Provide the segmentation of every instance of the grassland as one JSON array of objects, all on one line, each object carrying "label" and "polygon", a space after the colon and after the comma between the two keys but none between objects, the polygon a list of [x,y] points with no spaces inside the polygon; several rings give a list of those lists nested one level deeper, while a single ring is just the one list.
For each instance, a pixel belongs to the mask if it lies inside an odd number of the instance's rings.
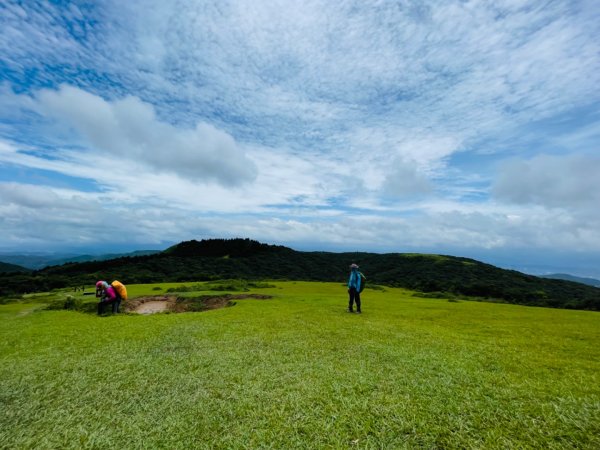
[{"label": "grassland", "polygon": [[[345,313],[346,295],[343,285],[327,283],[273,282],[274,287],[250,290],[274,296],[268,300],[239,300],[235,306],[209,312],[144,316],[122,315],[102,317],[71,311],[43,310],[51,295],[26,298],[23,302],[0,305],[0,448],[474,448],[600,448],[600,313],[414,297],[401,289],[368,290],[363,294],[363,315]],[[182,285],[174,284],[128,286],[131,296],[151,295]]]}]

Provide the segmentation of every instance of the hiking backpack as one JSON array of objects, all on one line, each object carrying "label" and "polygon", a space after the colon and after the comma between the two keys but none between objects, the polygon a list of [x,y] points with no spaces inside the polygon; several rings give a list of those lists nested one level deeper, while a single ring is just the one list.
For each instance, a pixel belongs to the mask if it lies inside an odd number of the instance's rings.
[{"label": "hiking backpack", "polygon": [[111,285],[119,297],[123,300],[127,300],[127,291],[125,286],[120,282],[116,280],[111,283]]},{"label": "hiking backpack", "polygon": [[360,286],[359,293],[361,293],[364,289],[366,283],[366,279],[365,275],[361,272],[359,272],[360,280]]}]

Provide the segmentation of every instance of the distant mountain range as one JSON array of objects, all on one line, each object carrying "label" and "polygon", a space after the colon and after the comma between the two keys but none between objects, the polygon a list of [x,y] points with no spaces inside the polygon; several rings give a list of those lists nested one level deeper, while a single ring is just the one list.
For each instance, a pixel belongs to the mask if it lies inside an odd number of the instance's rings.
[{"label": "distant mountain range", "polygon": [[[38,270],[50,266],[63,265],[61,264],[76,262],[101,261],[123,257],[128,257],[143,256],[160,253],[160,250],[142,250],[126,253],[113,253],[97,255],[83,254],[85,255],[68,254],[0,254],[0,262],[13,265],[20,266],[25,269]],[[2,272],[2,266],[0,266],[0,272]]]},{"label": "distant mountain range", "polygon": [[591,286],[600,287],[600,280],[592,278],[588,278],[573,276],[574,275],[564,274],[560,273],[556,274],[542,275],[541,278],[555,279],[571,281],[589,285]]},{"label": "distant mountain range", "polygon": [[503,269],[471,259],[444,255],[395,253],[384,254],[362,253],[302,252],[285,247],[265,244],[247,239],[214,239],[199,241],[185,241],[161,252],[142,256],[122,256],[102,261],[74,262],[49,267],[27,274],[0,275],[0,295],[17,295],[24,292],[45,291],[58,287],[92,285],[99,279],[111,280],[118,279],[126,283],[179,282],[237,278],[255,280],[259,279],[346,282],[350,262],[358,263],[368,279],[368,287],[379,285],[401,287],[418,291],[432,297],[454,296],[527,305],[581,309],[600,310],[600,288],[570,281],[543,278]]}]

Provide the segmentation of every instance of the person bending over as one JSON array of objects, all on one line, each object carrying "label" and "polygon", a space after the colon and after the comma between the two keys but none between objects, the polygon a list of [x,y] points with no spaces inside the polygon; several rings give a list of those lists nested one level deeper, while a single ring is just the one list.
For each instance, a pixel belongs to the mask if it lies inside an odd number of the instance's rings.
[{"label": "person bending over", "polygon": [[98,281],[96,284],[96,296],[100,298],[98,305],[98,314],[100,315],[104,313],[107,304],[112,304],[112,313],[118,313],[121,301],[120,296],[116,292],[114,288],[105,281]]}]

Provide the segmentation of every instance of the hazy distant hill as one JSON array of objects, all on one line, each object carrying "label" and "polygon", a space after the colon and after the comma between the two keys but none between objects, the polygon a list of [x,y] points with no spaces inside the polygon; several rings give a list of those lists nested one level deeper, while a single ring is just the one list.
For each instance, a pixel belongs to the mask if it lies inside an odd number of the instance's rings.
[{"label": "hazy distant hill", "polygon": [[30,272],[30,270],[24,267],[18,265],[2,262],[0,262],[0,273],[25,273]]},{"label": "hazy distant hill", "polygon": [[146,256],[156,254],[162,252],[159,250],[141,250],[132,252],[120,254],[112,254],[90,255],[81,255],[73,257],[50,261],[50,263],[46,266],[61,265],[68,263],[72,263],[94,261],[103,261],[107,260],[120,258],[125,257],[129,257]]},{"label": "hazy distant hill", "polygon": [[579,277],[567,274],[550,274],[548,275],[544,275],[540,277],[544,278],[553,279],[566,280],[581,283],[592,286],[600,287],[600,280],[589,278]]},{"label": "hazy distant hill", "polygon": [[60,265],[71,262],[101,261],[111,259],[127,256],[144,256],[161,252],[158,250],[142,250],[121,254],[110,254],[92,255],[86,254],[82,255],[68,254],[0,254],[0,260],[4,262],[21,266],[28,269],[37,270],[50,266]]},{"label": "hazy distant hill", "polygon": [[307,252],[296,251],[286,247],[265,244],[247,239],[214,239],[201,241],[185,241],[160,253],[146,256],[124,257],[103,261],[72,263],[45,268],[30,275],[0,280],[0,293],[15,293],[38,290],[43,291],[58,287],[93,284],[98,279],[118,279],[126,283],[145,283],[175,281],[189,281],[233,278],[256,279],[275,279],[346,282],[349,263],[356,262],[368,278],[368,285],[379,284],[406,288],[436,295],[440,292],[525,305],[600,310],[600,289],[571,281],[541,278],[510,270],[506,270],[468,258],[439,255],[391,253],[387,254],[357,253]]}]

